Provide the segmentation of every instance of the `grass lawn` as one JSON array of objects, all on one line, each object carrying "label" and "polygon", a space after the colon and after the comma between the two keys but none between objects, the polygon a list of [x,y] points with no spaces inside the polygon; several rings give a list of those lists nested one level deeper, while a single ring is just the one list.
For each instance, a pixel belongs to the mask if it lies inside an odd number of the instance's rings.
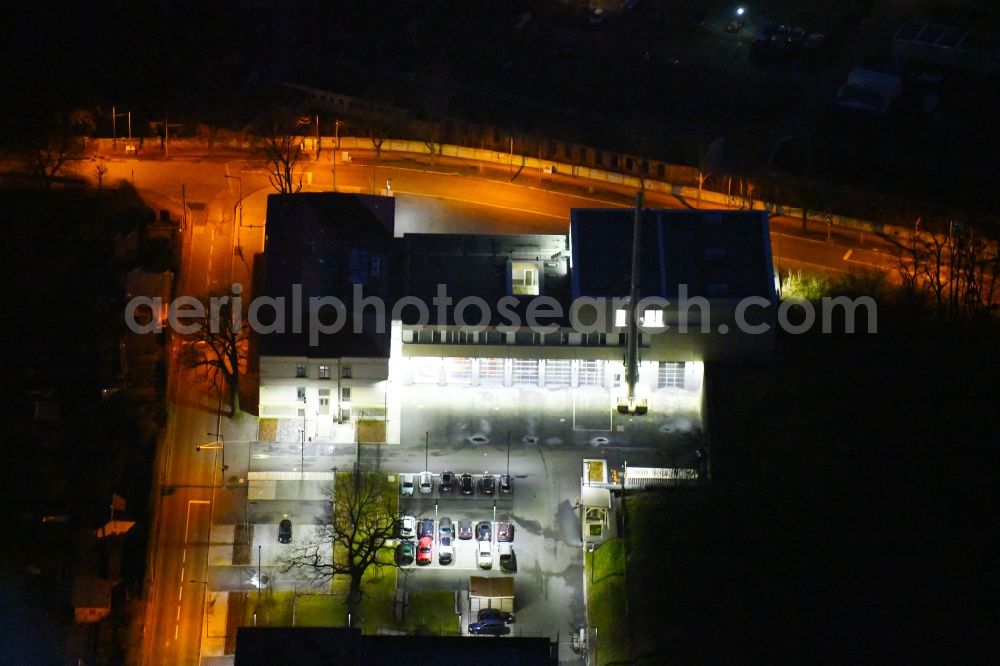
[{"label": "grass lawn", "polygon": [[299,596],[296,603],[295,626],[308,627],[336,627],[345,625],[346,612],[343,596],[328,594],[306,594]]},{"label": "grass lawn", "polygon": [[592,553],[588,553],[585,559],[586,573],[588,580],[588,611],[590,625],[597,629],[597,652],[598,664],[625,663],[629,656],[628,643],[628,620],[626,614],[626,590],[624,573],[625,559],[625,542],[619,538],[605,542]]},{"label": "grass lawn", "polygon": [[422,591],[411,591],[408,598],[409,604],[407,616],[402,628],[413,634],[457,635],[461,635],[460,625],[454,610],[455,605],[454,592],[450,590],[426,590]]}]

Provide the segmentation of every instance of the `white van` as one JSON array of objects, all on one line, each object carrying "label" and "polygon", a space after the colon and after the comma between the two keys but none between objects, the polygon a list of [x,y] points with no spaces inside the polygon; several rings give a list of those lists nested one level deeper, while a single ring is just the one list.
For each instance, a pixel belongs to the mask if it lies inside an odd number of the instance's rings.
[{"label": "white van", "polygon": [[400,493],[405,496],[412,496],[414,493],[414,474],[406,473],[400,475]]}]

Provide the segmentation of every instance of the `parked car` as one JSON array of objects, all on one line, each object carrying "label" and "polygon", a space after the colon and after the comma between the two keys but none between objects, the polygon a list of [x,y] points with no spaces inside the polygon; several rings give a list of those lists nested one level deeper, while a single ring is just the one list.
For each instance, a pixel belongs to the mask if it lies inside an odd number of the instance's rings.
[{"label": "parked car", "polygon": [[413,563],[416,551],[416,547],[413,541],[403,541],[398,544],[396,548],[396,562],[398,566],[405,566]]},{"label": "parked car", "polygon": [[471,520],[463,519],[458,521],[458,538],[462,540],[468,540],[473,538],[473,530]]},{"label": "parked car", "polygon": [[426,537],[433,540],[434,532],[434,521],[429,518],[424,518],[419,521],[418,528],[418,538],[422,539]]},{"label": "parked car", "polygon": [[480,568],[485,569],[492,569],[492,545],[490,541],[479,541],[477,551],[477,563]]},{"label": "parked car", "polygon": [[438,557],[439,563],[443,565],[450,564],[453,560],[454,551],[451,536],[442,536],[439,541],[438,550]]},{"label": "parked car", "polygon": [[483,620],[468,625],[469,634],[506,635],[510,633],[510,629],[502,619],[496,618],[487,618]]},{"label": "parked car", "polygon": [[512,542],[514,537],[514,527],[512,523],[508,521],[502,521],[497,523],[497,542]]},{"label": "parked car", "polygon": [[433,490],[433,476],[430,472],[426,471],[419,474],[419,492],[422,494],[430,494]]},{"label": "parked car", "polygon": [[433,541],[431,537],[424,537],[419,540],[417,550],[416,561],[418,565],[423,565],[430,564],[432,560],[432,551]]},{"label": "parked car", "polygon": [[496,478],[491,475],[484,475],[481,482],[481,490],[482,494],[491,496],[494,495],[496,486]]},{"label": "parked car", "polygon": [[412,496],[414,492],[414,474],[404,473],[400,475],[400,493],[405,496]]},{"label": "parked car", "polygon": [[516,558],[512,547],[509,542],[498,543],[498,560],[501,571],[505,573],[515,573],[517,569]]},{"label": "parked car", "polygon": [[480,521],[476,527],[476,537],[478,541],[492,541],[492,527],[490,521]]},{"label": "parked car", "polygon": [[745,24],[743,20],[738,19],[734,19],[729,22],[724,30],[728,33],[737,33],[741,32]]},{"label": "parked car", "polygon": [[461,476],[461,480],[460,493],[463,495],[474,495],[474,487],[473,478],[471,474],[464,474]]},{"label": "parked car", "polygon": [[606,9],[601,8],[596,8],[589,13],[588,20],[591,25],[598,25],[604,22],[607,15]]},{"label": "parked car", "polygon": [[443,539],[444,537],[452,538],[454,535],[453,524],[450,518],[446,517],[441,517],[438,522],[438,526],[439,538]]},{"label": "parked car", "polygon": [[483,608],[478,611],[477,618],[478,621],[482,621],[490,618],[502,620],[505,624],[511,624],[515,622],[515,618],[514,614],[495,608]]},{"label": "parked car", "polygon": [[500,476],[499,486],[501,494],[510,494],[513,492],[512,477],[508,474],[504,474]]},{"label": "parked car", "polygon": [[450,471],[446,471],[441,474],[441,476],[438,487],[441,493],[449,493],[453,491],[454,477],[454,472]]},{"label": "parked car", "polygon": [[416,528],[416,520],[413,516],[405,515],[397,519],[397,536],[401,539],[411,539],[414,537]]},{"label": "parked car", "polygon": [[280,521],[278,528],[278,535],[277,537],[279,542],[285,544],[290,543],[292,539],[292,522],[288,519],[284,519]]}]

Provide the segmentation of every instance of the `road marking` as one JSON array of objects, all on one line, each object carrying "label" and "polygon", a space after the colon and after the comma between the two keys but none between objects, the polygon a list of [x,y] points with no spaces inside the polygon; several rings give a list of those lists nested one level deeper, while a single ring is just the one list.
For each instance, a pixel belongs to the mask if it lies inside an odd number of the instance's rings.
[{"label": "road marking", "polygon": [[183,590],[183,586],[181,586],[179,587],[178,596],[178,600],[179,602],[182,601]]},{"label": "road marking", "polygon": [[850,257],[853,252],[853,250],[848,250],[843,257],[843,260],[847,261]]},{"label": "road marking", "polygon": [[[178,639],[179,625],[175,625],[174,639],[176,640]],[[169,645],[169,644],[170,643],[166,644]]]},{"label": "road marking", "polygon": [[186,515],[185,528],[185,543],[187,542],[189,529],[191,504],[202,504],[206,505],[210,502],[206,500],[189,500],[188,502]]}]

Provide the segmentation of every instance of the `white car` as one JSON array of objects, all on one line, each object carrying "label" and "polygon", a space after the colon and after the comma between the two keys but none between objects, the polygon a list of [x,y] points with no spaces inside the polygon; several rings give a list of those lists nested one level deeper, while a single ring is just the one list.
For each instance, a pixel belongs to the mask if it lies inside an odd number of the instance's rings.
[{"label": "white car", "polygon": [[405,515],[399,519],[399,538],[404,539],[411,539],[414,537],[416,529],[416,520],[413,516]]},{"label": "white car", "polygon": [[454,549],[451,536],[444,536],[439,539],[438,554],[438,563],[444,565],[452,563],[454,555]]},{"label": "white car", "polygon": [[477,560],[478,566],[483,569],[491,569],[493,561],[492,546],[491,541],[479,541],[478,543]]},{"label": "white car", "polygon": [[422,494],[430,494],[433,490],[433,476],[430,472],[426,471],[419,474],[419,492]]},{"label": "white car", "polygon": [[405,496],[412,496],[414,493],[414,474],[405,473],[400,475],[400,493]]}]

